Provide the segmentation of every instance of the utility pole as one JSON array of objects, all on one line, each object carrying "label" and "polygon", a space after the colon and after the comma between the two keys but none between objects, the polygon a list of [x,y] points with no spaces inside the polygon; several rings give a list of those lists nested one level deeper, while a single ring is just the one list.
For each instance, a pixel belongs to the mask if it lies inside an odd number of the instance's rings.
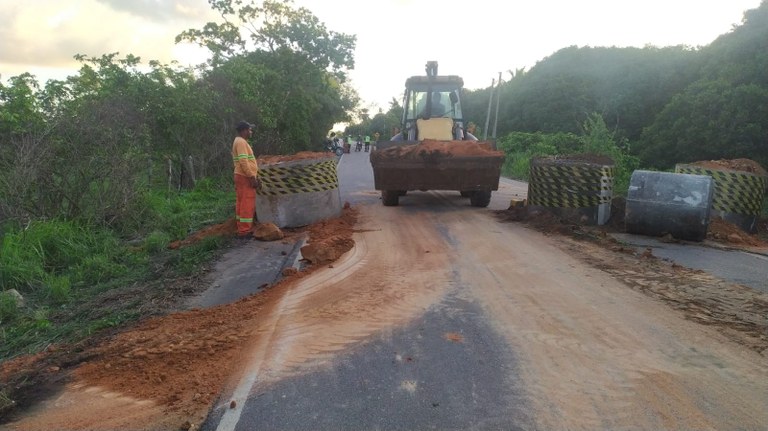
[{"label": "utility pole", "polygon": [[488,132],[490,118],[490,114],[492,105],[494,89],[495,85],[495,79],[493,79],[490,91],[489,104],[484,128],[483,129],[483,133],[484,135],[483,140],[487,140],[488,134],[487,130]]},{"label": "utility pole", "polygon": [[499,105],[500,96],[501,92],[502,72],[499,72],[499,76],[497,89],[496,102],[495,113],[495,117],[492,136],[495,141],[496,138],[496,134],[498,121]]}]

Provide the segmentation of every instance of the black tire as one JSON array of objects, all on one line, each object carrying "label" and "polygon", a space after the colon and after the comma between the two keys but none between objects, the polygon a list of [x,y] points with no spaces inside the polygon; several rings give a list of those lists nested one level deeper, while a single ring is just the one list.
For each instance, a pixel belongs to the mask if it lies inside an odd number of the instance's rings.
[{"label": "black tire", "polygon": [[475,191],[470,197],[470,204],[475,207],[486,207],[489,205],[491,198],[491,191]]},{"label": "black tire", "polygon": [[399,191],[389,190],[382,190],[381,194],[383,206],[397,206],[399,199]]},{"label": "black tire", "polygon": [[340,157],[341,156],[342,156],[344,152],[343,148],[339,147],[338,146],[335,150],[335,154]]},{"label": "black tire", "polygon": [[463,197],[470,197],[472,196],[474,192],[472,191],[460,191],[460,195]]}]

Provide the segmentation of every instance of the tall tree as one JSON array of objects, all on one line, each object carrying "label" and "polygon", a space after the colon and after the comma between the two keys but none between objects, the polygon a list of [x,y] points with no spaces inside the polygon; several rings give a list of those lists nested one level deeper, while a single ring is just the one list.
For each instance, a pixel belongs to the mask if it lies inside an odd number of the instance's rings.
[{"label": "tall tree", "polygon": [[357,103],[357,94],[347,83],[347,73],[354,65],[354,52],[356,37],[328,30],[308,9],[294,7],[292,1],[265,0],[261,2],[244,2],[233,0],[209,0],[210,5],[221,14],[224,23],[208,23],[201,29],[190,29],[177,36],[176,41],[191,41],[208,48],[212,52],[211,70],[207,78],[219,88],[226,89],[232,93],[232,115],[256,118],[260,136],[264,141],[263,149],[279,153],[318,148],[325,133],[336,123],[348,119],[348,113]]},{"label": "tall tree", "polygon": [[647,165],[662,168],[671,168],[675,163],[722,158],[751,158],[768,167],[768,88],[752,84],[735,86],[723,80],[696,82],[666,106],[657,119],[645,132],[644,137],[646,144],[641,155]]}]

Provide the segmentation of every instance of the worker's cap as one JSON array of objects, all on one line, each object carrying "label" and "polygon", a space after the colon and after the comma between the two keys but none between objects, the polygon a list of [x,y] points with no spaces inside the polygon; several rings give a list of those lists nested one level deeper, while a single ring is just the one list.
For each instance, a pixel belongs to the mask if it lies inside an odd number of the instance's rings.
[{"label": "worker's cap", "polygon": [[237,124],[236,129],[238,132],[244,130],[253,128],[253,125],[245,121],[242,121]]}]

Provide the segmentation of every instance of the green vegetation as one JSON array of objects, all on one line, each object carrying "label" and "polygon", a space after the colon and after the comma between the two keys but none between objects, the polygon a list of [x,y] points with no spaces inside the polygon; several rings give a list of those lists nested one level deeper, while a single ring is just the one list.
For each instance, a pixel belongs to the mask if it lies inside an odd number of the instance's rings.
[{"label": "green vegetation", "polygon": [[[768,57],[764,44],[768,37],[768,1],[763,1],[759,7],[745,12],[743,23],[706,46],[697,48],[687,46],[630,48],[602,47],[566,47],[542,60],[529,70],[509,71],[501,88],[498,129],[499,141],[505,140],[507,135],[521,132],[535,134],[584,133],[583,126],[595,112],[600,115],[614,135],[619,147],[638,157],[643,168],[670,169],[677,163],[687,163],[702,160],[748,158],[768,167]],[[462,96],[462,107],[467,121],[485,124],[490,88],[464,92]]]},{"label": "green vegetation", "polygon": [[[206,225],[221,222],[229,218],[234,198],[228,182],[221,181],[217,186],[210,180],[200,181],[194,190],[165,198],[156,194],[148,194],[144,211],[148,221],[143,227],[151,232],[143,238],[127,241],[108,229],[60,219],[34,221],[24,228],[7,232],[0,243],[0,301],[0,359],[35,351],[52,342],[75,339],[103,328],[114,326],[139,316],[150,297],[139,297],[102,302],[100,298],[105,295],[114,295],[126,286],[147,285],[162,277],[176,277],[195,274],[228,239],[220,237],[210,237],[196,244],[176,250],[166,248],[170,241],[185,238],[188,233]],[[23,304],[17,303],[17,297],[9,293],[12,288],[22,296]]]},{"label": "green vegetation", "polygon": [[147,64],[131,54],[75,55],[82,67],[70,77],[41,84],[28,72],[0,84],[0,327],[0,360],[39,349],[54,341],[73,340],[163,309],[154,304],[172,302],[176,278],[193,278],[227,240],[213,237],[173,251],[167,245],[201,228],[233,217],[231,146],[235,124],[242,119],[256,124],[253,142],[257,154],[288,154],[304,150],[320,150],[327,129],[347,118],[359,99],[348,83],[347,73],[354,65],[355,37],[327,29],[308,9],[295,7],[290,1],[266,0],[255,3],[224,0],[209,3],[224,21],[181,32],[175,41],[197,43],[211,52],[211,61],[190,70],[150,60]]},{"label": "green vegetation", "polygon": [[[632,171],[636,169],[670,170],[678,163],[689,163],[703,160],[749,158],[768,168],[768,51],[764,48],[768,35],[768,0],[764,0],[759,7],[745,12],[742,24],[703,47],[688,46],[629,48],[605,47],[566,47],[543,59],[530,69],[509,70],[500,87],[497,144],[508,156],[503,171],[505,175],[526,180],[531,157],[583,153],[604,154],[614,159],[618,172],[615,187],[616,194],[625,194]],[[464,121],[484,126],[492,88],[464,90],[461,96]],[[347,133],[382,131],[399,124],[403,108],[393,99],[388,111],[365,117],[360,122],[349,127]],[[484,136],[479,129],[475,136]]]},{"label": "green vegetation", "polygon": [[632,172],[640,166],[638,158],[629,154],[626,141],[616,137],[614,133],[608,130],[601,116],[595,113],[583,123],[583,131],[581,135],[565,132],[547,134],[518,132],[508,134],[497,142],[498,148],[505,152],[507,157],[502,168],[503,175],[524,180],[528,180],[531,159],[537,157],[576,154],[591,154],[608,156],[614,161],[616,169],[614,189],[616,195],[626,195],[627,190]]},{"label": "green vegetation", "polygon": [[[307,9],[294,7],[289,0],[240,1],[220,0],[208,2],[224,21],[180,33],[176,42],[195,42],[211,51],[210,61],[191,70],[113,53],[92,56],[77,54],[81,69],[66,79],[38,83],[32,74],[13,76],[0,87],[0,360],[40,349],[53,341],[74,340],[161,310],[154,305],[174,296],[174,279],[194,276],[226,240],[213,237],[175,251],[167,245],[207,225],[221,222],[232,216],[231,151],[234,124],[243,119],[255,123],[254,148],[257,154],[285,154],[318,149],[333,124],[350,120],[359,98],[347,80],[354,63],[355,37],[328,29]],[[530,157],[594,152],[612,157],[618,169],[615,191],[624,194],[630,173],[637,168],[669,169],[677,163],[720,158],[750,158],[768,167],[768,32],[768,0],[746,13],[742,24],[705,47],[623,48],[565,47],[528,70],[511,71],[501,87],[497,143],[508,155],[504,174],[527,179]],[[400,121],[403,108],[394,99],[386,112],[359,111],[362,120],[344,133],[388,137]],[[484,125],[490,88],[462,93],[464,120]]]}]

